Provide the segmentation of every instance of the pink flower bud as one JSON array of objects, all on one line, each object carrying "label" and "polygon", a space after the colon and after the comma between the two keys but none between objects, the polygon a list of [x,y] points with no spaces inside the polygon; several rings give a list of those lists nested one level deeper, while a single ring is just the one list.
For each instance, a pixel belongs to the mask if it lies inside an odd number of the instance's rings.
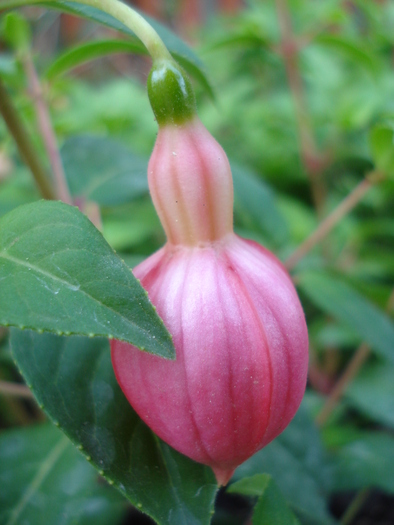
[{"label": "pink flower bud", "polygon": [[111,341],[112,360],[118,382],[129,401],[139,415],[156,434],[177,450],[195,460],[213,468],[219,484],[226,484],[236,467],[276,437],[289,423],[299,406],[305,389],[308,359],[308,335],[303,311],[290,277],[278,259],[263,247],[234,235],[232,227],[233,189],[230,167],[224,151],[194,115],[181,123],[167,122],[161,124],[155,147],[148,168],[149,185],[153,201],[168,239],[164,247],[138,266],[134,271],[172,336],[176,352],[176,361],[169,361],[141,351],[124,342]]}]

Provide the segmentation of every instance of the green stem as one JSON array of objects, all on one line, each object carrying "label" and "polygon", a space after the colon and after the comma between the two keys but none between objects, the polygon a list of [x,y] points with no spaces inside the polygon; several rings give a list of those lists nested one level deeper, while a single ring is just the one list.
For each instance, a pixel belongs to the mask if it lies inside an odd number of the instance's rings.
[{"label": "green stem", "polygon": [[[93,7],[110,15],[122,23],[137,35],[147,49],[153,60],[167,59],[171,60],[172,57],[161,39],[156,32],[143,17],[127,5],[117,0],[79,0],[74,3]],[[51,4],[53,8],[53,0],[0,0],[0,10],[20,7],[28,5],[40,5]],[[63,4],[59,2],[59,8]]]},{"label": "green stem", "polygon": [[370,488],[364,488],[358,492],[353,500],[347,509],[340,522],[341,525],[350,525],[370,494]]},{"label": "green stem", "polygon": [[13,104],[12,100],[7,91],[0,78],[0,112],[5,120],[6,124],[16,143],[20,153],[31,171],[38,187],[42,195],[45,199],[55,199],[56,196],[47,176],[46,171],[42,164],[40,159],[27,131]]}]

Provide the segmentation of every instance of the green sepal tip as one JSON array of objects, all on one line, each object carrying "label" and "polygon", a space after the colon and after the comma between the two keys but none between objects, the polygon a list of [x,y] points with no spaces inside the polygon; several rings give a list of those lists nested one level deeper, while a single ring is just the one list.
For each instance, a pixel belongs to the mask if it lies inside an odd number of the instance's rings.
[{"label": "green sepal tip", "polygon": [[180,124],[193,118],[196,113],[196,104],[195,97],[192,85],[188,77],[182,68],[176,62],[167,60],[155,61],[149,75],[147,84],[149,100],[159,126],[167,124]]}]

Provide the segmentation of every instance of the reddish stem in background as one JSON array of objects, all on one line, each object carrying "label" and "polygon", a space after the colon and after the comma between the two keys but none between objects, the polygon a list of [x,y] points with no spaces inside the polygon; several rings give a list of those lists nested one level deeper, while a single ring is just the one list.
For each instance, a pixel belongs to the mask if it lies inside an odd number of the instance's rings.
[{"label": "reddish stem in background", "polygon": [[34,398],[32,393],[27,386],[21,384],[0,380],[0,394],[5,395],[20,397],[30,399]]},{"label": "reddish stem in background", "polygon": [[[73,200],[69,190],[59,150],[57,146],[56,136],[52,126],[50,114],[44,98],[42,87],[30,55],[27,53],[23,60],[24,67],[26,72],[33,101],[36,109],[38,122],[43,140],[50,162],[54,176],[56,197],[60,200],[67,204],[73,205]],[[79,207],[80,209],[101,232],[102,230],[102,225],[99,205],[95,203],[84,202]]]},{"label": "reddish stem in background", "polygon": [[240,10],[243,6],[243,4],[242,0],[219,0],[218,3],[219,5],[219,9],[221,12],[233,14]]},{"label": "reddish stem in background", "polygon": [[356,376],[370,354],[370,348],[366,343],[362,343],[359,347],[342,375],[334,387],[326,401],[322,409],[316,418],[315,422],[319,427],[326,423],[330,415],[341,399],[347,387]]},{"label": "reddish stem in background", "polygon": [[132,6],[144,11],[148,15],[156,18],[162,20],[163,18],[163,13],[165,8],[159,0],[129,0],[127,3]]},{"label": "reddish stem in background", "polygon": [[303,85],[298,64],[298,55],[299,45],[297,37],[293,33],[290,15],[286,0],[276,0],[276,5],[281,36],[281,42],[279,46],[279,50],[283,58],[285,66],[289,87],[293,100],[297,124],[301,158],[306,172],[310,180],[313,200],[318,215],[320,216],[325,198],[325,190],[319,175],[326,163],[326,160],[318,151],[315,141],[310,120],[305,103]]},{"label": "reddish stem in background", "polygon": [[339,223],[341,219],[353,209],[373,185],[376,179],[366,178],[361,182],[360,182],[348,196],[323,220],[315,231],[304,241],[301,244],[285,262],[285,265],[288,270],[293,269],[300,260],[317,244],[326,237],[331,230]]},{"label": "reddish stem in background", "polygon": [[53,173],[56,191],[56,197],[66,203],[72,205],[73,201],[69,191],[59,151],[57,146],[56,137],[52,125],[48,108],[45,102],[42,87],[29,52],[23,58],[23,63],[29,85],[29,88],[36,110],[38,122],[45,148],[46,149]]}]

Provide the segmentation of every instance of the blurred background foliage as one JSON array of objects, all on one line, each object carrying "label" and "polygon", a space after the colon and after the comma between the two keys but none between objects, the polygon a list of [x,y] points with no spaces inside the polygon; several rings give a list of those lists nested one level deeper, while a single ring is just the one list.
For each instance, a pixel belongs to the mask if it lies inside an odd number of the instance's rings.
[{"label": "blurred background foliage", "polygon": [[[191,0],[140,2],[133,4],[157,18],[191,44],[202,61],[215,97],[201,78],[195,80],[200,118],[228,153],[233,169],[235,189],[235,229],[239,234],[258,241],[276,253],[292,271],[306,313],[310,336],[310,373],[307,393],[299,414],[285,433],[237,470],[235,480],[268,471],[303,524],[394,523],[394,386],[394,292],[394,167],[393,142],[394,102],[394,3],[389,0],[304,0],[195,2]],[[24,22],[4,13],[1,18],[0,43],[0,74],[49,172],[50,167],[46,147],[37,122],[37,104],[23,56],[27,51],[40,79],[41,95],[48,107],[70,190],[76,201],[95,208],[105,238],[131,267],[162,245],[165,239],[148,194],[145,168],[158,130],[146,94],[145,83],[151,62],[142,54],[110,53],[104,41],[125,41],[117,31],[83,19],[38,7],[29,7],[19,12]],[[0,459],[15,472],[14,484],[28,483],[28,476],[12,462],[11,436],[18,440],[20,461],[30,454],[39,463],[42,452],[30,450],[34,431],[41,441],[62,440],[50,426],[19,430],[11,427],[27,427],[46,418],[24,390],[8,388],[22,381],[10,355],[7,329],[0,329]],[[24,163],[4,122],[0,119],[0,215],[41,197]],[[94,509],[89,492],[74,512],[95,523],[144,523],[134,509],[125,518],[122,498],[106,500],[100,520],[85,509]],[[213,524],[247,524],[253,499],[246,496],[230,496],[220,492]],[[318,242],[293,259],[293,253],[333,212],[336,226],[318,236]],[[71,449],[67,452],[81,471],[92,468]],[[338,205],[350,197],[348,213],[338,216]],[[95,502],[104,488],[95,486]]]}]

